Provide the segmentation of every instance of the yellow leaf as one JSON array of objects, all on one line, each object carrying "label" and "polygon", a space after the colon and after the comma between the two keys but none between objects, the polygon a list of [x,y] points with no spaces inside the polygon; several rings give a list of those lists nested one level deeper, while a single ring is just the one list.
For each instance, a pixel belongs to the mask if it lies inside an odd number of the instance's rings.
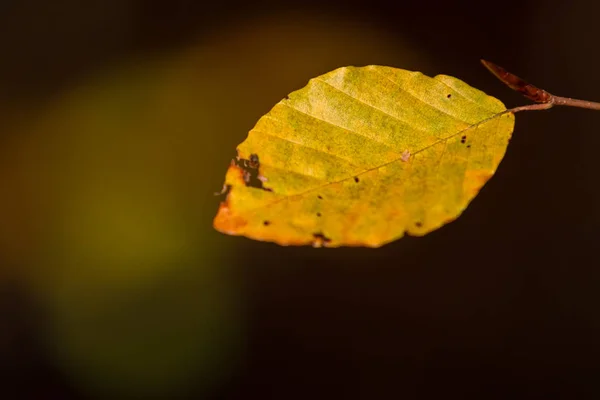
[{"label": "yellow leaf", "polygon": [[501,102],[455,78],[443,75],[431,78],[417,72],[380,66],[340,68],[311,80],[306,87],[291,94],[277,104],[257,122],[245,141],[238,146],[238,155],[227,171],[225,185],[227,193],[214,220],[214,227],[221,232],[285,245],[366,246],[377,247],[408,234],[418,236],[428,233],[457,218],[496,170],[505,153],[514,125],[514,117]]}]

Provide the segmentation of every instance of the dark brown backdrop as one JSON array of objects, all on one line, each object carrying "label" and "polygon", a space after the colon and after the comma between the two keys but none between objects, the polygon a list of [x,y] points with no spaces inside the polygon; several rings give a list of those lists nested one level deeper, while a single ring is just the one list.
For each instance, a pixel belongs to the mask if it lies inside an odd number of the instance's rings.
[{"label": "dark brown backdrop", "polygon": [[[596,380],[600,345],[598,228],[600,220],[600,192],[597,185],[600,114],[585,110],[555,109],[548,112],[518,114],[514,136],[501,168],[459,220],[423,238],[405,238],[377,250],[287,248],[235,238],[219,238],[232,247],[229,263],[237,280],[244,324],[243,347],[232,370],[208,395],[191,384],[179,390],[192,397],[206,396],[222,399],[352,399],[423,398],[472,394],[482,398],[577,398],[599,395]],[[440,1],[296,2],[256,1],[238,5],[227,2],[106,0],[81,2],[5,1],[0,4],[0,103],[11,117],[53,102],[53,98],[92,72],[142,55],[173,51],[192,42],[209,42],[224,32],[219,27],[245,23],[281,11],[297,13],[301,27],[304,11],[364,22],[409,45],[428,62],[393,66],[456,76],[513,106],[526,101],[500,84],[477,61],[484,56],[551,92],[566,96],[600,100],[600,59],[595,47],[600,31],[598,2],[582,0],[561,4],[539,1],[476,2],[472,4]],[[47,320],[14,271],[4,281],[0,308],[5,350],[2,365],[11,375],[5,387],[29,398],[85,398],[88,394],[57,366],[35,335]],[[229,142],[214,147],[218,157],[213,169],[224,172],[235,145],[241,141],[254,121],[281,97],[312,77],[300,74],[290,86],[274,87],[257,107],[240,116],[243,129],[229,133]],[[262,67],[243,79],[278,80],[276,65],[280,62],[273,51]],[[349,59],[342,56],[330,62],[332,67],[355,63],[382,63],[388,59]],[[231,74],[252,64],[253,55],[241,52]],[[237,97],[237,87],[224,84],[223,99]],[[6,129],[1,140],[7,143],[16,140],[17,130]],[[223,174],[218,171],[207,192],[217,186]],[[6,259],[21,268],[19,256]],[[360,37],[362,24],[354,29]],[[334,23],[324,31],[338,29]]]}]

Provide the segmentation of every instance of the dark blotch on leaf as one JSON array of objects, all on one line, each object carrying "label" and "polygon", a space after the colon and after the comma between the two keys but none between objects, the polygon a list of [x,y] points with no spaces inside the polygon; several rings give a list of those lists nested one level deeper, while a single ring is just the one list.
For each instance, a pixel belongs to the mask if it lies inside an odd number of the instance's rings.
[{"label": "dark blotch on leaf", "polygon": [[317,198],[322,200],[324,198],[320,195],[316,196],[319,197]]},{"label": "dark blotch on leaf", "polygon": [[258,169],[260,165],[259,158],[257,154],[251,154],[249,158],[248,165],[249,167],[254,169]]},{"label": "dark blotch on leaf", "polygon": [[319,241],[323,243],[327,243],[331,242],[331,239],[321,232],[316,232],[318,233],[313,233],[313,238],[314,236],[315,240]]},{"label": "dark blotch on leaf", "polygon": [[471,148],[471,147],[470,143],[468,146],[467,144],[467,148]]},{"label": "dark blotch on leaf", "polygon": [[359,182],[359,178],[358,177],[354,177],[354,180],[357,184]]},{"label": "dark blotch on leaf", "polygon": [[465,134],[463,137],[462,135],[461,142],[463,145],[466,141],[467,137]]},{"label": "dark blotch on leaf", "polygon": [[451,94],[449,94],[448,93],[447,98],[451,98]]},{"label": "dark blotch on leaf", "polygon": [[261,189],[267,191],[272,192],[272,189],[263,186],[263,182],[258,178],[259,174],[259,169],[260,165],[259,156],[256,154],[251,154],[248,160],[244,159],[234,159],[233,161],[237,166],[243,170],[244,179],[246,186]]},{"label": "dark blotch on leaf", "polygon": [[321,217],[322,214],[319,212],[318,211],[316,215],[318,216],[316,217]]},{"label": "dark blotch on leaf", "polygon": [[265,226],[269,226],[270,225],[270,221],[266,220],[263,222],[264,227]]},{"label": "dark blotch on leaf", "polygon": [[423,225],[423,223],[419,221],[415,223],[415,225],[417,228],[421,228]]}]

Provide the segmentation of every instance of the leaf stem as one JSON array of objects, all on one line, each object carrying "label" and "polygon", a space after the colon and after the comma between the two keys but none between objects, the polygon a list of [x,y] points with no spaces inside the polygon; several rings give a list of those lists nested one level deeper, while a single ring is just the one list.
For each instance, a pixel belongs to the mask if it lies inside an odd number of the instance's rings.
[{"label": "leaf stem", "polygon": [[513,113],[524,111],[546,110],[551,108],[554,106],[565,106],[581,108],[595,110],[600,110],[600,103],[583,100],[562,97],[558,96],[550,95],[550,101],[543,103],[539,103],[521,106],[507,110]]},{"label": "leaf stem", "polygon": [[510,109],[507,111],[514,113],[522,111],[523,111],[546,110],[551,108],[555,105],[554,104],[550,102],[548,103],[531,104],[529,105],[521,106]]}]

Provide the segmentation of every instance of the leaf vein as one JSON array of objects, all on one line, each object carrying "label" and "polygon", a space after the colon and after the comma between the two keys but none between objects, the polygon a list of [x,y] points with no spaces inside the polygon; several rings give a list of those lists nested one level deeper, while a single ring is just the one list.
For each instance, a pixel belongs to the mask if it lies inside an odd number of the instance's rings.
[{"label": "leaf vein", "polygon": [[375,139],[371,137],[361,134],[353,130],[336,124],[326,120],[322,119],[310,114],[284,103],[279,103],[297,112],[308,116],[314,119],[328,124],[335,127],[354,134],[357,136],[373,141],[386,147],[391,150],[395,153],[397,153],[391,145]]},{"label": "leaf vein", "polygon": [[331,87],[337,91],[347,96],[353,100],[361,103],[383,114],[388,116],[396,121],[401,123],[417,131],[419,131],[431,136],[435,136],[433,132],[427,131],[421,128],[411,124],[408,121],[400,119],[400,118],[389,113],[384,110],[379,108],[360,99],[355,97],[350,94],[327,82],[319,79],[314,78],[314,80],[322,83]]},{"label": "leaf vein", "polygon": [[250,132],[255,132],[264,135],[276,138],[293,144],[298,146],[313,150],[314,151],[328,155],[344,161],[354,168],[358,168],[360,167],[354,164],[349,160],[334,153],[309,146],[304,143],[294,141],[288,138],[283,137],[275,135],[271,133],[264,131],[258,130],[254,128]]},{"label": "leaf vein", "polygon": [[497,110],[493,110],[483,106],[478,102],[465,95],[465,94],[455,88],[440,80],[436,79],[436,80],[455,92],[465,99],[482,109],[492,113],[497,113]]},{"label": "leaf vein", "polygon": [[327,180],[317,176],[308,174],[306,172],[294,170],[289,169],[275,166],[271,164],[266,164],[262,162],[261,161],[261,165],[264,166],[268,167],[271,169],[273,169],[297,175],[309,178],[311,178],[320,182],[329,182]]},{"label": "leaf vein", "polygon": [[453,120],[457,120],[467,125],[471,125],[471,123],[460,118],[447,112],[440,108],[433,105],[418,97],[411,92],[407,90],[397,82],[393,80],[387,76],[378,71],[373,69],[374,72],[388,80],[397,86],[399,89],[413,98],[433,109],[438,111],[448,116]]}]

